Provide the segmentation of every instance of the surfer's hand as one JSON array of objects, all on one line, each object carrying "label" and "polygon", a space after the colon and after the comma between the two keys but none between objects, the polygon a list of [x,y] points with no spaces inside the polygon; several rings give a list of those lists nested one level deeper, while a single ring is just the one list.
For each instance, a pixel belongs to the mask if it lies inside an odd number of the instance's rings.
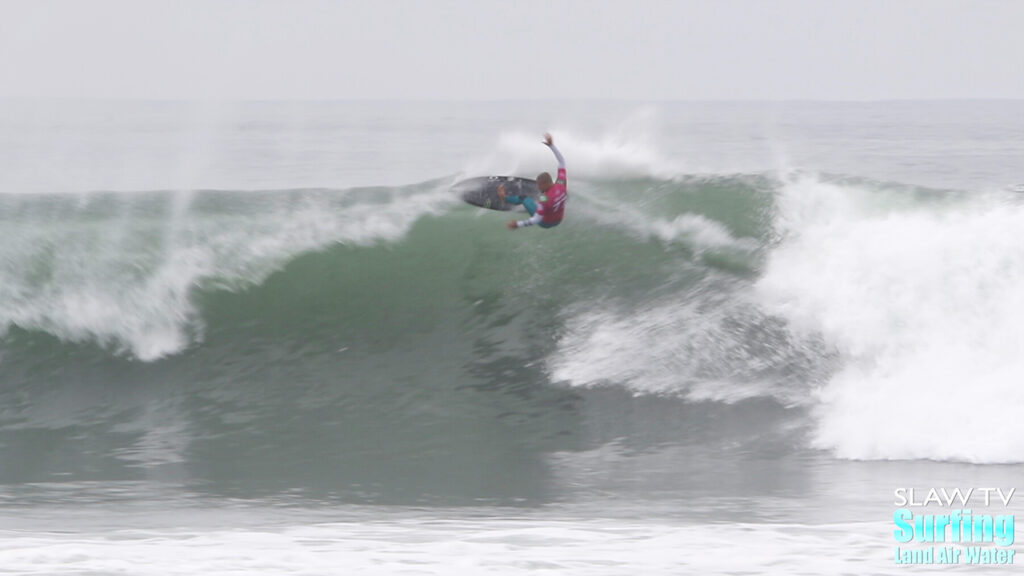
[{"label": "surfer's hand", "polygon": [[549,147],[553,145],[553,138],[551,134],[549,133],[545,133],[543,143]]},{"label": "surfer's hand", "polygon": [[517,222],[514,220],[510,220],[506,225],[508,229],[512,230],[516,230],[517,228]]}]

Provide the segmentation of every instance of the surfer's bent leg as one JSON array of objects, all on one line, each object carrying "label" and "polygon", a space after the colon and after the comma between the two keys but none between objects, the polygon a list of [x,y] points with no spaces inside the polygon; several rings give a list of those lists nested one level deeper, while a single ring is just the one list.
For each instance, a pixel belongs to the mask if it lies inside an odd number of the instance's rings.
[{"label": "surfer's bent leg", "polygon": [[505,203],[512,205],[523,205],[527,212],[532,216],[536,213],[537,207],[535,200],[528,196],[505,195]]},{"label": "surfer's bent leg", "polygon": [[522,198],[522,203],[524,207],[530,216],[534,216],[537,210],[537,205],[533,198],[529,197]]}]

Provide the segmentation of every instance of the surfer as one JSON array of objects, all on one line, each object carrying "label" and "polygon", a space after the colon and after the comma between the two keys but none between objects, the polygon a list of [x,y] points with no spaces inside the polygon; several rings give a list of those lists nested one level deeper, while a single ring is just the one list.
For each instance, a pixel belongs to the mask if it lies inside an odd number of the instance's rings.
[{"label": "surfer", "polygon": [[511,230],[536,224],[543,228],[551,228],[558,225],[563,219],[565,203],[567,199],[567,183],[565,163],[564,159],[555,145],[551,133],[545,133],[544,142],[553,152],[558,162],[557,179],[553,182],[551,176],[548,172],[541,173],[536,180],[537,187],[541,194],[536,201],[528,196],[506,195],[504,185],[500,185],[497,192],[500,199],[509,204],[522,204],[530,215],[529,219],[508,221],[507,227]]}]

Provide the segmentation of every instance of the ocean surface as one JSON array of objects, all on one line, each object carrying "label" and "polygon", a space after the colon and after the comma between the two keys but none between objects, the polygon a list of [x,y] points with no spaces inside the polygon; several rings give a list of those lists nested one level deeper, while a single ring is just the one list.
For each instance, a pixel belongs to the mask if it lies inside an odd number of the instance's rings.
[{"label": "ocean surface", "polygon": [[[1021,488],[1008,511],[1024,509],[1024,102],[725,103],[496,102],[492,103],[8,101],[0,105],[0,574],[162,575],[193,574],[906,574],[940,569],[894,564],[894,489]],[[505,230],[508,214],[468,207],[448,190],[459,178],[495,174],[531,177],[556,165],[540,137],[549,130],[567,160],[570,196],[565,223],[554,229]],[[957,574],[1011,574],[1013,566],[941,566]]]}]

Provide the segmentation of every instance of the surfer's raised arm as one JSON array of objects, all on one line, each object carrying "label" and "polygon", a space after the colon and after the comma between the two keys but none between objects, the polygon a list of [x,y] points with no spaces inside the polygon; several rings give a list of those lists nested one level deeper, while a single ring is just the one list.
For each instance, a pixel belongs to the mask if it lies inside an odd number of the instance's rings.
[{"label": "surfer's raised arm", "polygon": [[543,143],[551,149],[555,156],[558,162],[558,166],[560,170],[564,170],[566,167],[564,158],[560,152],[554,144],[553,139],[550,133],[546,133],[545,138]]}]

